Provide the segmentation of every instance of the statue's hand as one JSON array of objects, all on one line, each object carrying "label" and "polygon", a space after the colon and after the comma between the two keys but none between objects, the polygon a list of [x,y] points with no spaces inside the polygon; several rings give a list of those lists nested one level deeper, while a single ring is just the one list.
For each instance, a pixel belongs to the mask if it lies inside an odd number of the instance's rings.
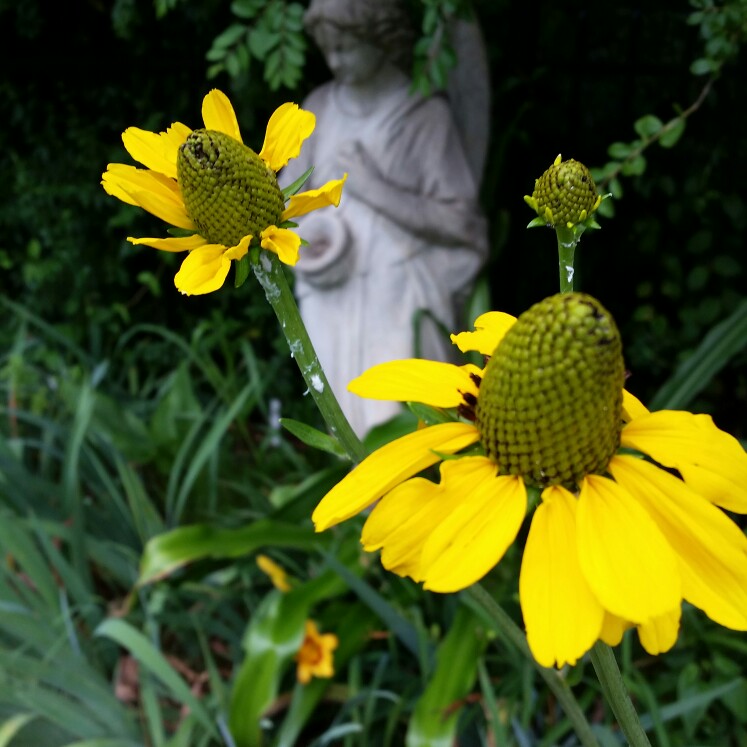
[{"label": "statue's hand", "polygon": [[381,181],[381,176],[376,165],[376,161],[362,143],[356,140],[349,140],[341,143],[338,148],[337,155],[337,162],[338,168],[348,173],[348,178],[345,185],[345,191],[361,197],[369,190],[375,182]]}]

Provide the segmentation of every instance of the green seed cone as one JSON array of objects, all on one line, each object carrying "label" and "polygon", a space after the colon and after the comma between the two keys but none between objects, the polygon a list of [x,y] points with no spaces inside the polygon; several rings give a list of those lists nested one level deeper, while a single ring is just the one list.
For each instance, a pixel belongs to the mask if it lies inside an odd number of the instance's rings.
[{"label": "green seed cone", "polygon": [[551,166],[536,182],[532,197],[536,202],[538,215],[554,225],[576,224],[583,221],[595,208],[598,195],[595,183],[587,167],[572,159]]},{"label": "green seed cone", "polygon": [[542,487],[559,483],[573,490],[584,476],[591,473],[603,473],[619,445],[624,368],[620,337],[613,319],[598,301],[584,293],[557,294],[540,302],[521,315],[498,346],[488,364],[480,387],[476,411],[476,421],[486,453],[497,462],[501,474],[521,475],[528,483]]},{"label": "green seed cone", "polygon": [[270,225],[278,225],[284,206],[284,200],[274,172],[249,148],[226,134],[211,130],[194,130],[179,150],[177,161],[178,180],[187,212],[198,228],[201,235],[210,242],[232,247],[248,234],[255,236]]}]

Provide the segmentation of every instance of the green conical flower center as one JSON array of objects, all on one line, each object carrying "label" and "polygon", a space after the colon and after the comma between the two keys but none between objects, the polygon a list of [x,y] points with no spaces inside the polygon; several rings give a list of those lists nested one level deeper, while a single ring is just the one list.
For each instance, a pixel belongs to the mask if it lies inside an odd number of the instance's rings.
[{"label": "green conical flower center", "polygon": [[577,161],[571,159],[552,166],[537,179],[532,197],[536,200],[538,214],[552,224],[565,226],[569,223],[576,224],[583,221],[595,208],[598,195],[595,183],[587,167]]},{"label": "green conical flower center", "polygon": [[177,161],[177,175],[186,209],[202,236],[209,242],[231,247],[236,245],[246,235],[258,236],[261,231],[271,225],[278,225],[284,206],[284,200],[274,172],[249,148],[226,134],[212,130],[194,130],[179,149]]},{"label": "green conical flower center", "polygon": [[537,304],[521,315],[498,346],[488,364],[480,387],[476,410],[476,421],[486,452],[498,465],[501,474],[521,475],[529,484],[540,486],[560,484],[573,489],[586,474],[603,473],[619,445],[624,368],[619,333],[611,316],[596,300],[584,294],[570,293],[553,296]]}]

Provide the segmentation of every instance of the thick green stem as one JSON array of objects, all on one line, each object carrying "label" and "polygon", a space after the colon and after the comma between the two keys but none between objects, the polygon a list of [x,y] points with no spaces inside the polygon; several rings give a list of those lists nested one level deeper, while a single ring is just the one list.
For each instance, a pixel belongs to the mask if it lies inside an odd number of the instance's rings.
[{"label": "thick green stem", "polygon": [[284,273],[283,267],[276,255],[266,251],[260,251],[257,256],[252,258],[252,269],[277,317],[287,341],[292,356],[295,360],[314,400],[332,435],[336,437],[353,461],[360,462],[366,455],[365,449],[343,413],[319,362]]},{"label": "thick green stem", "polygon": [[610,647],[599,640],[591,650],[591,661],[600,683],[606,700],[609,704],[628,742],[631,747],[650,747],[650,742],[642,727],[636,711],[632,703],[613,652]]},{"label": "thick green stem", "polygon": [[466,590],[468,601],[485,614],[497,632],[529,659],[554,695],[566,714],[581,744],[585,747],[599,747],[599,743],[593,733],[591,728],[566,681],[562,679],[557,671],[540,666],[534,658],[529,648],[524,634],[488,592],[478,584],[474,584]]},{"label": "thick green stem", "polygon": [[573,282],[575,270],[574,265],[574,257],[576,245],[578,244],[579,237],[574,229],[563,226],[555,226],[558,246],[559,266],[559,275],[560,293],[567,293],[573,292],[574,288]]}]

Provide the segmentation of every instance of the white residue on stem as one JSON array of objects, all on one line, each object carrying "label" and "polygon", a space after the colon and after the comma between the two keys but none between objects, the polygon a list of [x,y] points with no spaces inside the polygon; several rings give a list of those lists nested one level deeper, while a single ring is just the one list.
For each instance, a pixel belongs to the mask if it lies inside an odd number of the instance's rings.
[{"label": "white residue on stem", "polygon": [[573,265],[565,265],[565,269],[567,274],[567,281],[570,285],[572,283],[575,271]]},{"label": "white residue on stem", "polygon": [[314,390],[321,394],[324,390],[324,384],[321,378],[318,374],[313,374],[310,378],[310,383]]}]

